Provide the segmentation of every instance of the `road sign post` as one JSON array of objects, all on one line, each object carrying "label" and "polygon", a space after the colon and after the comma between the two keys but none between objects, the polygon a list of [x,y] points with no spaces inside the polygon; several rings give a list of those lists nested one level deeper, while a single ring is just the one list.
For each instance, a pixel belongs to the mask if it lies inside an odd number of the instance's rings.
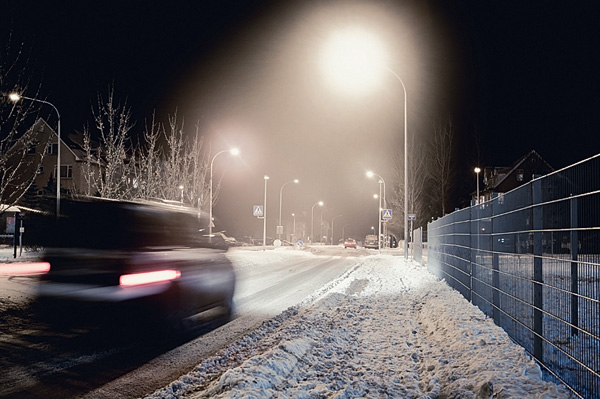
[{"label": "road sign post", "polygon": [[416,214],[408,214],[408,219],[410,222],[410,234],[409,247],[411,251],[411,261],[413,258],[413,249],[411,243],[412,245],[413,229],[413,222],[416,221]]}]

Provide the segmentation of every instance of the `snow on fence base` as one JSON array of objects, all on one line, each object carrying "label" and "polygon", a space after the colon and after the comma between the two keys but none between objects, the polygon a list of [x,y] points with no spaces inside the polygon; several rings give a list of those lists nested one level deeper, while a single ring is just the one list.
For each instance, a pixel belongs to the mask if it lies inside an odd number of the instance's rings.
[{"label": "snow on fence base", "polygon": [[460,210],[428,224],[428,268],[480,308],[541,364],[548,373],[548,377],[563,382],[579,396],[585,398],[600,398],[600,155],[532,181],[510,192],[478,205]]}]

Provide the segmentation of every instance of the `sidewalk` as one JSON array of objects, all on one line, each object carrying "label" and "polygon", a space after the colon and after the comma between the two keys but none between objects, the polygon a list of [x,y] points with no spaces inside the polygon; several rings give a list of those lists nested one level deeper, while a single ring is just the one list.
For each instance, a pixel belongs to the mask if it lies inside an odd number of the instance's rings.
[{"label": "sidewalk", "polygon": [[41,254],[40,250],[39,252],[31,251],[27,251],[23,248],[22,252],[18,246],[17,249],[17,255],[15,259],[14,254],[14,249],[12,245],[0,245],[0,263],[13,262],[26,262],[36,260]]},{"label": "sidewalk", "polygon": [[571,394],[563,387],[543,380],[540,369],[521,347],[513,343],[505,332],[459,294],[419,265],[388,255],[367,257],[321,296],[288,310],[197,366],[193,371],[146,398],[309,398],[324,397],[347,398],[359,397],[422,398],[442,397],[479,398],[501,397],[530,398],[568,398]]}]

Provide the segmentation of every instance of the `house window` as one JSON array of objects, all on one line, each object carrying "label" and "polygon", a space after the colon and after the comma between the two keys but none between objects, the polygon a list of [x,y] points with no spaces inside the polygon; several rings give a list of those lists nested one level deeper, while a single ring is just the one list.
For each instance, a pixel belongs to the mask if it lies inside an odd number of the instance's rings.
[{"label": "house window", "polygon": [[516,172],[516,179],[518,182],[522,182],[524,179],[524,170],[522,169],[518,169]]},{"label": "house window", "polygon": [[47,152],[47,154],[52,155],[54,155],[58,153],[58,143],[48,143]]},{"label": "house window", "polygon": [[32,144],[28,147],[27,152],[27,154],[35,154],[36,152],[36,144]]},{"label": "house window", "polygon": [[[73,170],[72,165],[61,165],[60,169],[61,171],[61,179],[72,179],[73,175]],[[56,166],[55,164],[54,171],[54,177],[56,177]]]}]

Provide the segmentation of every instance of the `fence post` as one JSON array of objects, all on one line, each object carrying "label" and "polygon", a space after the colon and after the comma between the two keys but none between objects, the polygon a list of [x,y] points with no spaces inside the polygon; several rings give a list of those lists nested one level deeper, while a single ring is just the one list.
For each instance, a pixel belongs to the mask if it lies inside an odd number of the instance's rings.
[{"label": "fence post", "polygon": [[473,302],[473,278],[474,262],[476,262],[476,254],[474,250],[473,239],[473,221],[474,205],[472,205],[469,210],[469,226],[470,238],[469,242],[470,260],[470,285],[469,289],[470,297],[469,299],[472,304]]},{"label": "fence post", "polygon": [[532,202],[533,206],[532,211],[533,233],[533,258],[534,262],[533,279],[533,333],[534,331],[533,341],[534,357],[541,363],[543,363],[543,342],[542,338],[543,332],[543,267],[543,261],[542,256],[543,252],[542,243],[543,215],[541,201],[542,203],[542,183],[540,178],[532,181]]},{"label": "fence post", "polygon": [[571,198],[570,203],[570,209],[571,221],[570,226],[571,268],[571,332],[572,335],[578,335],[579,326],[578,315],[578,241],[578,231],[576,230],[578,227],[577,212],[578,214],[577,204],[578,198]]},{"label": "fence post", "polygon": [[500,324],[500,318],[501,312],[500,312],[499,271],[499,255],[495,247],[495,240],[494,236],[495,230],[494,226],[496,219],[496,210],[495,204],[497,204],[497,199],[488,202],[491,207],[490,217],[491,219],[490,225],[491,229],[490,234],[490,248],[492,255],[492,284],[493,288],[492,299],[493,307],[492,312],[493,318],[498,326]]}]

